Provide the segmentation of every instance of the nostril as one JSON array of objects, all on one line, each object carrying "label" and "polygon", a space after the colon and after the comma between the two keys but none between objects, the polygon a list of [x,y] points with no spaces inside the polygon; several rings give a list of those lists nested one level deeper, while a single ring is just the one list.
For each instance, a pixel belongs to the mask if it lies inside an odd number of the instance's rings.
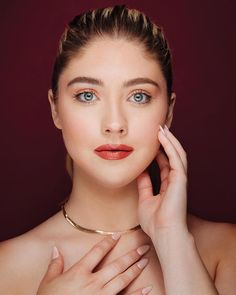
[{"label": "nostril", "polygon": [[120,129],[116,129],[108,128],[103,130],[105,131],[103,132],[107,133],[111,133],[115,132],[116,134],[116,132],[121,134],[125,133],[125,128]]}]

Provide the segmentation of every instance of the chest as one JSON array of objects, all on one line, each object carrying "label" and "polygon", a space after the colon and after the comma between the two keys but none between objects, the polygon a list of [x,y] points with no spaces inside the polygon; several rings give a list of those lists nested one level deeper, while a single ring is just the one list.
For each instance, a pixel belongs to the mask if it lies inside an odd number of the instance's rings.
[{"label": "chest", "polygon": [[[121,295],[126,295],[131,293],[140,288],[143,288],[149,285],[153,286],[152,292],[151,290],[150,295],[165,295],[164,279],[160,263],[157,254],[153,245],[151,243],[151,247],[150,251],[143,256],[149,258],[149,263],[141,273],[138,277],[131,282],[126,289],[119,293]],[[214,255],[205,248],[198,244],[198,251],[201,258],[213,281],[215,277],[216,267],[217,264]],[[76,250],[72,251],[72,247],[68,247],[68,252],[66,248],[63,249],[64,253],[65,261],[65,270],[67,269],[75,263],[86,254],[89,249],[82,247],[79,250],[76,246]],[[140,246],[135,244],[134,246],[130,244],[125,247],[119,247],[115,248],[107,255],[105,257],[99,265],[97,266],[96,271],[99,271],[104,265],[108,264],[113,261],[117,258],[126,253],[130,250],[135,248],[135,246]]]}]

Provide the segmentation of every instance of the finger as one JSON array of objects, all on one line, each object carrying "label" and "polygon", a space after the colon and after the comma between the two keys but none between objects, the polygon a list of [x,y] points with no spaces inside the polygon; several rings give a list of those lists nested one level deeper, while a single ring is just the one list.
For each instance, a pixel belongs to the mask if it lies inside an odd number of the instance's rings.
[{"label": "finger", "polygon": [[43,278],[42,283],[51,281],[53,279],[60,275],[63,271],[64,265],[63,257],[62,256],[59,252],[56,246],[54,246],[53,249],[52,255],[52,259],[49,265],[48,266],[47,272]]},{"label": "finger", "polygon": [[166,127],[164,129],[167,135],[167,136],[171,141],[175,147],[177,151],[179,154],[184,166],[186,172],[187,174],[187,154],[183,147],[179,141],[174,135],[168,128],[165,124]]},{"label": "finger", "polygon": [[148,264],[149,260],[148,258],[143,258],[134,264],[124,272],[119,275],[112,280],[106,285],[104,286],[104,290],[105,290],[107,294],[116,294],[118,293],[128,286],[143,270]]},{"label": "finger", "polygon": [[130,251],[126,254],[118,258],[107,265],[100,270],[95,274],[97,274],[102,285],[103,286],[109,282],[112,279],[124,271],[138,260],[140,259],[140,256],[144,255],[148,250],[149,252],[150,246],[148,245],[143,245],[138,248]]},{"label": "finger", "polygon": [[140,204],[142,202],[149,197],[153,195],[153,190],[151,180],[149,174],[145,171],[146,172],[142,172],[137,178],[137,184],[139,195],[139,200]]},{"label": "finger", "polygon": [[104,238],[98,243],[93,246],[88,253],[84,256],[75,264],[70,268],[70,271],[76,270],[77,272],[79,271],[92,272],[92,271],[97,265],[105,256],[116,244],[119,239],[119,236],[117,236],[117,239],[113,238],[112,239],[112,235],[109,235]]},{"label": "finger", "polygon": [[168,159],[162,151],[160,150],[156,157],[156,159],[158,163],[158,165],[160,169],[160,175],[161,181],[163,181],[168,177],[170,169],[170,167]]},{"label": "finger", "polygon": [[163,134],[161,130],[158,133],[158,137],[169,159],[170,167],[171,169],[175,170],[178,174],[179,175],[185,175],[186,174],[184,166],[180,156],[173,144],[168,137]]},{"label": "finger", "polygon": [[143,288],[138,289],[131,293],[128,293],[128,295],[142,295],[140,294],[144,295],[149,294],[153,287],[151,285],[149,286],[148,286],[142,289]]},{"label": "finger", "polygon": [[167,158],[163,152],[161,151],[160,151],[156,158],[158,165],[160,169],[160,174],[161,182],[160,189],[159,193],[161,194],[166,191],[166,190],[168,186],[168,180],[170,169],[169,162]]}]

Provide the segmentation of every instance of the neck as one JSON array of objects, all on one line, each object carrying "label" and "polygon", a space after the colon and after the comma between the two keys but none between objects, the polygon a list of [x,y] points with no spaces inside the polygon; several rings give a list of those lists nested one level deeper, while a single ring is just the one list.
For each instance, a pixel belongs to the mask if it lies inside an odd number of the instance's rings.
[{"label": "neck", "polygon": [[73,178],[73,184],[71,193],[68,201],[65,207],[68,215],[74,222],[81,226],[86,228],[107,231],[124,231],[139,225],[138,214],[138,193],[136,180],[126,186],[112,189],[91,182],[91,179],[89,179],[75,171]]}]

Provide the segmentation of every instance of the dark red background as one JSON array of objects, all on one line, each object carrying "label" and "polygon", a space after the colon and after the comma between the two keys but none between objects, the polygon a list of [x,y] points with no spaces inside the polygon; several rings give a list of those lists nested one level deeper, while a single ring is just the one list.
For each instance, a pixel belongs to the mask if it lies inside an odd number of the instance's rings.
[{"label": "dark red background", "polygon": [[126,1],[37,1],[25,0],[0,3],[0,43],[0,63],[1,85],[0,89],[1,167],[1,185],[0,240],[6,239],[25,232],[43,221],[59,210],[58,204],[70,193],[71,184],[64,167],[65,149],[60,131],[54,127],[47,98],[47,91],[50,86],[51,70],[58,42],[66,24],[73,16],[86,10],[104,6],[125,3],[130,7],[140,9],[163,27],[171,46],[174,59],[174,90],[178,93],[172,130],[187,151],[189,167],[189,186],[188,203],[189,211],[196,215],[210,220],[236,223],[235,146],[235,113],[236,109],[235,94],[235,42],[234,1],[165,1]]}]

